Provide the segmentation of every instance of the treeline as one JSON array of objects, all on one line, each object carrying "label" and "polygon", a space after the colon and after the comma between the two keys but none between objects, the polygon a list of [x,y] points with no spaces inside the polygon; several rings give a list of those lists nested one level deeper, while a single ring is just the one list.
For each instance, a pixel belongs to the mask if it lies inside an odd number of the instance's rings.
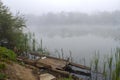
[{"label": "treeline", "polygon": [[[42,47],[42,39],[39,43],[36,39],[35,36],[35,34],[30,32],[27,27],[26,24],[26,22],[24,16],[20,15],[20,13],[18,13],[15,15],[12,14],[7,6],[5,6],[0,0],[0,46],[5,47],[12,50],[17,53],[29,52],[30,50],[30,52],[34,51],[34,52],[36,51],[42,53],[49,54],[48,50],[47,49]],[[24,31],[27,29],[29,31]]]},{"label": "treeline", "polygon": [[0,0],[0,46],[4,46],[8,48],[13,49],[15,47],[22,48],[24,44],[23,43],[24,39],[26,38],[23,32],[23,28],[25,28],[25,23],[24,19],[19,13],[15,15],[13,15],[10,11],[8,7],[6,7]]},{"label": "treeline", "polygon": [[31,15],[27,15],[26,18],[28,20],[28,24],[31,25],[38,25],[36,26],[43,25],[64,25],[68,24],[66,25],[76,24],[85,25],[83,24],[88,25],[86,24],[91,25],[119,25],[120,23],[120,11],[115,11],[113,12],[100,12],[92,14],[81,13],[77,12],[68,12],[54,13],[50,13],[44,14],[40,16]]},{"label": "treeline", "polygon": [[23,51],[28,51],[26,50],[30,49],[31,46],[30,43],[33,44],[31,43],[35,44],[35,40],[33,35],[30,33],[26,33],[22,30],[27,27],[26,26],[26,25],[24,17],[18,13],[15,15],[12,14],[7,6],[5,6],[0,0],[0,46],[2,46],[8,48],[12,50],[15,50],[15,48],[17,52],[18,50]]}]

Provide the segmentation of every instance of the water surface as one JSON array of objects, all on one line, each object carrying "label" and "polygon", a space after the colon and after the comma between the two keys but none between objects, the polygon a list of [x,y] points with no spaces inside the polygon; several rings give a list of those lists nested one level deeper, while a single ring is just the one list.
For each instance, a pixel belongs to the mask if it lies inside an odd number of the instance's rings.
[{"label": "water surface", "polygon": [[55,25],[57,26],[30,26],[32,31],[36,33],[36,37],[39,42],[42,38],[43,44],[43,46],[47,48],[53,56],[58,56],[58,52],[61,56],[61,49],[63,49],[64,55],[64,57],[69,57],[70,53],[71,50],[72,54],[72,55],[75,60],[75,61],[79,62],[83,59],[85,58],[87,60],[92,59],[95,54],[95,53],[99,53],[101,56],[102,58],[105,54],[106,55],[114,53],[115,49],[119,46],[119,39],[120,35],[119,30],[120,30],[119,26],[110,26],[96,25],[92,26],[82,25],[81,26],[75,25],[63,25],[59,26]]}]

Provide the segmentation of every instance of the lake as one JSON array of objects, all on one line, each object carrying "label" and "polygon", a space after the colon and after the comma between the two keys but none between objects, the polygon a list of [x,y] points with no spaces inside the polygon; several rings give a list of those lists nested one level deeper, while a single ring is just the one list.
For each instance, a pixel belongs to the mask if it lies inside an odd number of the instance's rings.
[{"label": "lake", "polygon": [[29,25],[30,31],[34,32],[36,35],[36,39],[40,42],[41,38],[42,39],[43,45],[43,47],[47,48],[53,56],[58,56],[59,53],[62,57],[61,50],[62,49],[63,49],[64,57],[68,57],[70,56],[70,52],[72,53],[73,59],[76,62],[83,63],[83,59],[85,58],[88,62],[90,58],[91,60],[95,54],[95,53],[99,53],[99,54],[102,58],[105,55],[110,55],[115,52],[116,47],[119,47],[120,43],[119,44],[120,34],[120,26],[116,26],[94,25],[89,26],[87,25],[63,25],[39,26]]}]

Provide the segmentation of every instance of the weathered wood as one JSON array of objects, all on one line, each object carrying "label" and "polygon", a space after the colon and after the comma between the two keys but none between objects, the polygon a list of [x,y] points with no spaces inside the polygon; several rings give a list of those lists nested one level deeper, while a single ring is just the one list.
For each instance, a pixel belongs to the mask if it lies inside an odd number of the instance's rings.
[{"label": "weathered wood", "polygon": [[73,73],[86,76],[91,76],[91,73],[82,72],[82,71],[73,70],[72,73]]},{"label": "weathered wood", "polygon": [[[42,57],[46,56],[48,58],[55,59],[56,60],[68,62],[68,60],[57,58],[45,55],[44,55],[37,53],[31,53],[29,54],[37,56]],[[71,62],[68,63],[72,66],[74,66],[82,69],[91,70],[91,68],[83,65],[78,64]]]},{"label": "weathered wood", "polygon": [[[68,77],[70,74],[69,72],[66,72],[66,71],[61,71],[54,68],[51,68],[51,66],[43,63],[39,63],[40,62],[36,63],[35,61],[23,58],[21,59],[21,58],[17,58],[17,60],[19,60],[19,61],[23,61],[24,63],[37,67],[37,68],[40,68],[43,67],[51,71],[56,73],[60,75]],[[35,63],[36,63],[36,64]]]},{"label": "weathered wood", "polygon": [[45,57],[50,58],[63,61],[67,61],[67,60],[54,57],[42,54],[38,53],[31,53],[29,54],[41,57],[47,56]]},{"label": "weathered wood", "polygon": [[24,58],[20,59],[22,58],[17,58],[18,61],[21,61],[25,63],[30,65],[35,66],[36,61],[31,60]]},{"label": "weathered wood", "polygon": [[91,72],[84,71],[86,72],[78,70],[74,70],[70,65],[66,65],[65,70],[65,71],[76,74],[85,76],[89,76],[90,77],[91,76]]},{"label": "weathered wood", "polygon": [[53,72],[51,73],[55,73],[53,74],[57,76],[60,75],[62,76],[60,77],[70,77],[70,76],[75,80],[84,80],[82,79],[81,79],[76,76],[71,74],[71,73],[64,71],[53,69],[49,71]]},{"label": "weathered wood", "polygon": [[69,65],[77,67],[82,69],[91,70],[91,68],[78,64],[70,62]]},{"label": "weathered wood", "polygon": [[50,58],[46,58],[44,59],[40,59],[39,58],[38,63],[46,65],[44,64],[46,64],[50,66],[51,66],[52,69],[61,69],[61,70],[66,66],[66,62],[65,61],[61,61],[54,59]]},{"label": "weathered wood", "polygon": [[61,75],[65,77],[69,77],[70,75],[70,73],[68,72],[55,69],[51,69],[51,71],[55,73],[59,73]]},{"label": "weathered wood", "polygon": [[41,58],[37,59],[31,60],[27,58],[23,57],[18,57],[17,60],[22,61],[27,64],[34,66],[40,69],[45,69],[55,73],[66,77],[70,76],[70,73],[73,73],[86,76],[91,76],[91,73],[87,72],[89,73],[87,73],[83,71],[74,70],[71,68],[66,67],[69,66],[73,66],[83,69],[90,71],[91,69],[88,67],[78,64],[70,62],[67,60],[57,58],[49,56],[43,55],[36,53],[31,53],[29,54],[33,55],[37,57],[38,56]]},{"label": "weathered wood", "polygon": [[51,69],[51,66],[47,64],[43,63],[36,63],[36,65],[35,66],[39,68],[42,68]]}]

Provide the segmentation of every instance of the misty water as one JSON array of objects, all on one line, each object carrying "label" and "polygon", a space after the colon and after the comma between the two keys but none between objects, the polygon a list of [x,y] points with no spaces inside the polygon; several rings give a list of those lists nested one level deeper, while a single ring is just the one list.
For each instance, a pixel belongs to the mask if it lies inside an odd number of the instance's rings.
[{"label": "misty water", "polygon": [[115,26],[101,25],[67,25],[54,25],[49,26],[29,26],[30,30],[30,31],[35,32],[37,40],[40,42],[41,38],[42,39],[43,47],[48,49],[50,51],[51,55],[56,56],[58,57],[59,53],[62,57],[61,50],[62,48],[63,50],[65,59],[66,58],[70,56],[70,51],[72,52],[73,60],[76,62],[83,63],[84,58],[88,61],[94,57],[95,53],[100,53],[98,54],[102,57],[106,55],[110,55],[114,53],[117,46],[118,48],[119,46],[119,35],[120,37],[119,30],[120,30],[119,26]]}]

